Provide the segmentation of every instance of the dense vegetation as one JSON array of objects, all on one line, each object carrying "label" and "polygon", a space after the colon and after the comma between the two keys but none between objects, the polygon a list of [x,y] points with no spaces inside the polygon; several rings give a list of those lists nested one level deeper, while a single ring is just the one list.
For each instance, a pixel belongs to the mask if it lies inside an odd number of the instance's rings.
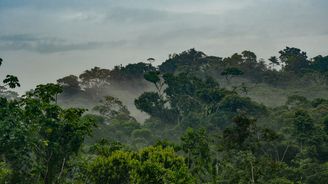
[{"label": "dense vegetation", "polygon": [[[59,79],[57,84],[40,85],[20,97],[8,88],[20,87],[16,76],[7,75],[1,86],[0,111],[0,183],[94,183],[98,184],[151,183],[158,184],[163,183],[233,183],[290,184],[294,183],[323,184],[328,182],[328,100],[324,98],[328,92],[328,56],[319,56],[309,59],[305,53],[299,49],[288,47],[279,52],[279,57],[273,56],[266,61],[259,58],[250,50],[224,58],[209,56],[193,49],[177,54],[170,55],[168,60],[157,67],[152,66],[153,57],[148,62],[118,66],[111,70],[97,67],[85,71],[79,76],[70,75]],[[143,121],[133,115],[130,109],[144,113]],[[131,98],[135,108],[131,106]]]}]

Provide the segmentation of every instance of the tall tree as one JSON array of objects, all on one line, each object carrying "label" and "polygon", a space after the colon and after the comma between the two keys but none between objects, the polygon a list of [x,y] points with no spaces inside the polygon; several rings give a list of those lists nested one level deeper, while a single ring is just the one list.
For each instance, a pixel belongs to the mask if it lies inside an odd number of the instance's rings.
[{"label": "tall tree", "polygon": [[90,93],[94,97],[99,97],[101,90],[102,89],[110,84],[109,82],[110,80],[110,70],[106,69],[102,69],[98,67],[95,67],[90,70],[87,70],[78,77],[82,80],[81,81],[82,87]]},{"label": "tall tree", "polygon": [[307,69],[308,68],[310,63],[307,58],[308,58],[306,52],[304,52],[297,48],[291,47],[287,47],[283,50],[279,51],[280,55],[279,57],[281,61],[285,65],[283,69],[287,71],[290,71],[298,73],[302,71],[303,69]]},{"label": "tall tree", "polygon": [[80,83],[77,76],[73,75],[68,75],[70,76],[67,76],[57,80],[57,83],[63,87],[63,92],[70,95],[73,94],[77,93],[81,91]]},{"label": "tall tree", "polygon": [[273,70],[274,70],[276,65],[280,65],[280,62],[279,62],[277,57],[275,56],[273,56],[268,59],[270,61],[270,65]]}]

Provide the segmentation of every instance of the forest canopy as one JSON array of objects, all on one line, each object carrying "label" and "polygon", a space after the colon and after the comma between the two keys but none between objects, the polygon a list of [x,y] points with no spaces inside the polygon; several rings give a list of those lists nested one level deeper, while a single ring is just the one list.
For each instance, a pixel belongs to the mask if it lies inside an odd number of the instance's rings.
[{"label": "forest canopy", "polygon": [[[78,76],[70,75],[58,79],[57,83],[41,84],[34,89],[21,96],[14,92],[14,88],[20,87],[19,78],[7,74],[0,86],[0,183],[82,183],[109,184],[148,183],[165,184],[216,183],[220,184],[229,183],[291,184],[295,183],[324,184],[328,179],[328,80],[328,56],[308,57],[306,52],[298,48],[286,47],[275,56],[265,59],[258,58],[254,52],[247,50],[225,58],[207,55],[203,52],[191,49],[178,54],[170,54],[169,58],[159,66],[152,66],[153,57],[146,61],[108,69],[96,67],[86,70]],[[0,58],[0,65],[6,63]]]}]

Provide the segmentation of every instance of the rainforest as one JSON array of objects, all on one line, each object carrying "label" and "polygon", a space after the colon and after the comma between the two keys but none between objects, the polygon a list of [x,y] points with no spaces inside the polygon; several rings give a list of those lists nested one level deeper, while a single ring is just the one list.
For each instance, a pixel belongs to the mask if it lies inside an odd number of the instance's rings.
[{"label": "rainforest", "polygon": [[0,0],[0,184],[328,184],[328,0]]},{"label": "rainforest", "polygon": [[[14,91],[21,85],[17,76],[6,75],[1,86],[0,111],[0,183],[86,183],[105,184],[152,183],[156,184],[231,183],[291,184],[295,183],[324,184],[328,179],[328,56],[308,57],[305,51],[292,47],[287,47],[267,59],[258,59],[255,53],[247,50],[227,57],[208,56],[203,52],[193,49],[176,54],[171,54],[161,65],[153,66],[154,57],[142,62],[116,66],[111,69],[96,67],[86,70],[77,76],[69,75],[58,79],[56,83],[40,84],[34,89],[20,95]],[[4,57],[0,64],[7,65]]]}]

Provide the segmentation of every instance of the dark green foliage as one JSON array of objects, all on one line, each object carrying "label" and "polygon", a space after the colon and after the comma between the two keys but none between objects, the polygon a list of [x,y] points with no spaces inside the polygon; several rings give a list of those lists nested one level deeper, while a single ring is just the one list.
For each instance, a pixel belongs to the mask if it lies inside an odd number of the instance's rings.
[{"label": "dark green foliage", "polygon": [[78,77],[81,79],[83,85],[84,85],[87,87],[91,87],[98,84],[100,82],[104,82],[102,83],[108,82],[110,75],[110,70],[106,69],[102,69],[98,67],[95,67],[90,70],[87,70]]},{"label": "dark green foliage", "polygon": [[207,176],[210,172],[210,161],[211,163],[210,155],[209,140],[206,135],[206,131],[204,129],[196,130],[190,128],[188,129],[187,129],[184,135],[182,135],[181,139],[182,143],[181,146],[187,158],[186,162],[188,166],[188,167],[193,175],[197,176],[196,178],[201,182],[202,182],[206,181],[208,176]]},{"label": "dark green foliage", "polygon": [[226,68],[221,74],[221,75],[226,76],[235,76],[242,75],[243,73],[242,71],[237,68]]},{"label": "dark green foliage", "polygon": [[159,66],[159,70],[163,73],[173,73],[180,67],[184,67],[188,68],[189,66],[198,68],[198,67],[207,62],[206,61],[202,59],[206,57],[206,55],[202,52],[198,51],[194,49],[190,49],[190,50],[182,52],[181,54],[175,54],[171,55],[169,59]]},{"label": "dark green foliage", "polygon": [[258,104],[255,102],[254,102],[249,98],[245,97],[241,97],[237,95],[233,94],[234,95],[229,95],[222,99],[222,100],[219,105],[220,109],[227,112],[237,113],[238,112],[246,112],[252,114],[261,114],[266,112],[265,106]]},{"label": "dark green foliage", "polygon": [[12,75],[7,75],[5,79],[3,81],[4,84],[9,86],[11,88],[20,87],[20,85],[19,81],[17,77]]},{"label": "dark green foliage", "polygon": [[233,78],[231,77],[243,75],[245,73],[243,72],[239,69],[234,67],[230,67],[225,69],[221,72],[221,73],[222,76],[226,76],[225,77],[228,82],[231,82],[229,81]]},{"label": "dark green foliage", "polygon": [[296,95],[291,95],[293,96],[289,96],[287,100],[286,105],[298,106],[307,104],[308,102],[307,98],[306,98],[302,96]]},{"label": "dark green foliage", "polygon": [[53,101],[57,101],[57,95],[61,93],[64,90],[60,86],[55,84],[49,83],[50,84],[42,85],[38,85],[32,94],[28,94],[28,96],[34,96],[41,99],[43,101],[47,103],[49,103]]},{"label": "dark green foliage", "polygon": [[313,120],[307,112],[302,110],[299,110],[295,112],[295,114],[293,123],[294,129],[294,135],[299,142],[302,150],[303,144],[311,144],[313,140],[312,139],[314,135],[314,131],[315,129]]},{"label": "dark green foliage", "polygon": [[102,139],[98,141],[95,144],[90,147],[90,153],[106,157],[110,156],[113,152],[121,150],[123,150],[124,146],[124,145],[119,142],[113,141],[109,141],[106,139]]},{"label": "dark green foliage", "polygon": [[235,125],[234,127],[225,129],[223,133],[223,137],[225,146],[229,149],[229,148],[242,149],[246,140],[255,134],[255,120],[247,117],[243,115],[237,115],[233,120],[233,121]]},{"label": "dark green foliage", "polygon": [[328,69],[328,56],[323,56],[319,55],[319,56],[314,57],[311,63],[311,68],[316,71],[319,71],[321,73],[327,73]]},{"label": "dark green foliage", "polygon": [[165,110],[164,103],[165,105],[165,101],[161,98],[159,94],[154,92],[147,92],[143,94],[139,97],[139,98],[135,100],[135,104],[137,108],[151,115],[159,117],[163,114],[161,113]]},{"label": "dark green foliage", "polygon": [[77,94],[77,93],[81,92],[80,82],[79,81],[77,76],[73,75],[68,75],[70,76],[67,76],[57,80],[57,83],[63,87],[63,90],[64,94],[71,95]]},{"label": "dark green foliage", "polygon": [[307,59],[307,57],[306,53],[297,48],[293,48],[287,47],[283,50],[278,52],[280,53],[279,59],[280,57],[281,62],[285,64],[284,69],[287,71],[292,71],[297,73],[309,67],[310,63]]},{"label": "dark green foliage", "polygon": [[110,81],[115,83],[116,82],[126,82],[130,80],[134,81],[139,79],[139,80],[143,78],[144,74],[148,73],[149,72],[153,72],[157,70],[150,64],[144,63],[139,62],[141,63],[132,64],[128,64],[128,65],[124,67],[122,66],[116,66],[110,73]]},{"label": "dark green foliage", "polygon": [[[19,81],[17,77],[12,75],[6,75],[6,78],[3,80],[4,86],[1,86],[0,84],[0,90],[2,91],[3,89],[6,90],[6,86],[10,87],[8,88],[13,88],[20,87],[20,85]],[[0,57],[0,66],[2,65],[3,61],[2,57],[1,59]]]},{"label": "dark green foliage", "polygon": [[160,82],[160,77],[158,76],[159,74],[159,72],[149,72],[145,74],[144,77],[146,80],[155,84],[159,82]]},{"label": "dark green foliage", "polygon": [[91,134],[91,129],[93,123],[90,119],[81,117],[85,110],[72,108],[68,109],[63,109],[54,103],[55,97],[62,89],[58,86],[51,83],[46,85],[39,85],[34,92],[16,101],[11,101],[1,98],[0,113],[2,118],[0,122],[0,130],[1,134],[0,141],[0,154],[4,156],[13,169],[13,176],[10,182],[17,183],[36,183],[38,182],[51,183],[62,180],[64,169],[72,156],[77,153],[83,142],[86,136]]},{"label": "dark green foliage", "polygon": [[271,68],[274,69],[275,69],[275,68],[276,65],[280,65],[280,62],[279,62],[277,57],[275,56],[273,56],[268,59],[270,62]]}]

